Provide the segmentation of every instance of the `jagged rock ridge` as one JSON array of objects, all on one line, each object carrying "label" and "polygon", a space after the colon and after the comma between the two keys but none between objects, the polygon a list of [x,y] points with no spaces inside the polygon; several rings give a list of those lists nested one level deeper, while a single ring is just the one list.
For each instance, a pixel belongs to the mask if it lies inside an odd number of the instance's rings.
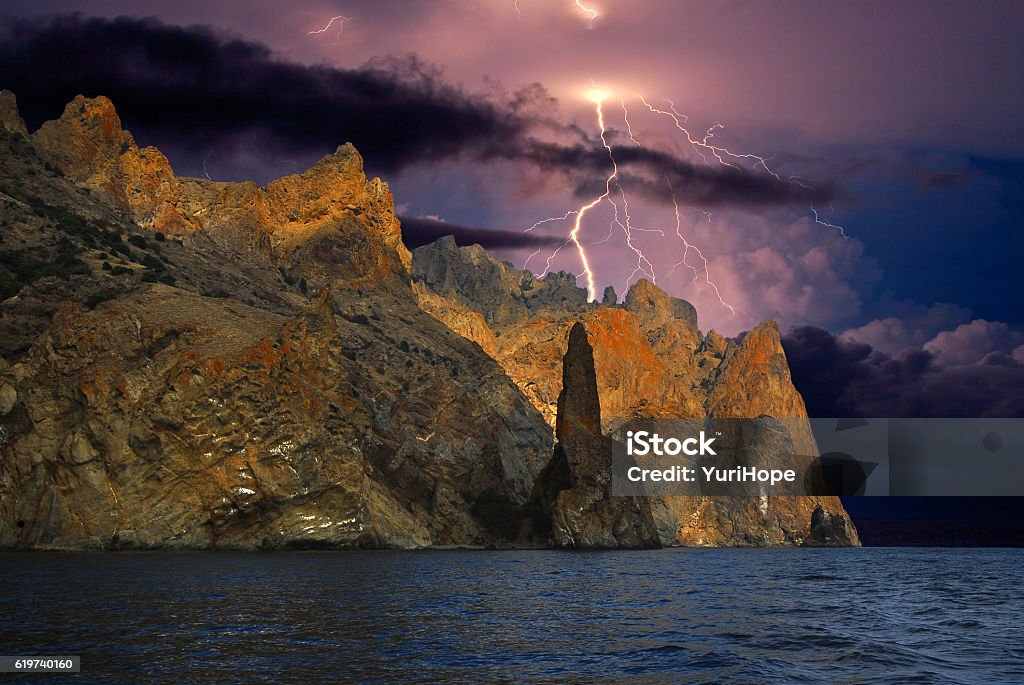
[{"label": "jagged rock ridge", "polygon": [[[698,329],[696,312],[690,303],[671,297],[645,278],[633,284],[620,306],[613,292],[606,292],[604,304],[586,303],[585,292],[563,277],[538,279],[490,256],[478,246],[460,248],[449,238],[413,252],[412,276],[418,290],[480,315],[490,330],[474,329],[471,338],[497,341],[493,355],[552,427],[556,427],[566,386],[558,384],[564,358],[569,363],[572,337],[584,329],[593,351],[594,371],[605,433],[610,433],[630,419],[664,417],[704,421],[726,418],[807,418],[804,402],[792,384],[777,325],[771,321],[762,322],[738,341],[727,340],[712,330],[703,335]],[[835,544],[857,544],[856,532],[837,497],[712,498],[660,497],[650,503],[661,545],[746,545],[799,544],[811,540],[814,511],[819,509],[848,532],[845,536],[823,536]],[[538,488],[552,502],[566,485],[566,467],[546,469]],[[791,437],[799,454],[817,454],[809,426]],[[449,315],[442,307],[428,309],[443,322]],[[555,536],[556,544],[579,544],[564,536]],[[598,546],[612,546],[607,538]],[[555,460],[563,458],[556,448]],[[462,328],[456,320],[453,331]]]}]

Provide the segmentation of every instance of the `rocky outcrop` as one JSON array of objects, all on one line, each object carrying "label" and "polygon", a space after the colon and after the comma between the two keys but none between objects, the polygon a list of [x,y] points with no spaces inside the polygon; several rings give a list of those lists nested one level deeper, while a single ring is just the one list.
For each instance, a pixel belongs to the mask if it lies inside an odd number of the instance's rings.
[{"label": "rocky outcrop", "polygon": [[168,233],[193,232],[201,227],[197,221],[179,208],[180,186],[166,157],[156,147],[138,148],[131,134],[123,130],[113,103],[105,97],[91,99],[79,96],[68,104],[60,118],[43,124],[31,137],[35,149],[64,176],[78,185],[96,191],[115,206],[129,213],[140,226]]},{"label": "rocky outcrop", "polygon": [[601,430],[601,410],[592,348],[583,325],[577,322],[569,333],[567,350],[563,362],[562,389],[559,395],[556,428],[557,441],[552,462],[538,481],[534,491],[543,509],[550,514],[552,543],[556,546],[574,548],[639,548],[660,546],[647,498],[611,497],[612,442]]},{"label": "rocky outcrop", "polygon": [[[560,396],[566,385],[557,383],[573,331],[582,326],[592,347],[597,392],[603,414],[603,433],[610,434],[632,418],[690,419],[700,424],[717,419],[771,417],[782,419],[806,419],[804,403],[792,383],[776,324],[768,320],[737,340],[727,340],[712,330],[703,336],[698,329],[695,309],[687,302],[670,296],[645,278],[632,285],[621,307],[586,304],[582,288],[560,306],[526,306],[521,293],[504,296],[518,312],[515,317],[484,316],[498,344],[493,355],[552,427],[557,428]],[[836,497],[789,497],[739,498],[711,497],[663,497],[651,499],[651,512],[661,545],[799,545],[810,537],[812,513],[819,506],[845,523],[849,536],[832,538],[835,544],[857,544],[856,532]],[[453,242],[416,249],[413,258],[413,278],[428,292],[435,288],[478,312],[486,312],[498,306],[492,295],[511,283],[529,282],[530,275],[499,262],[479,249],[457,248]],[[809,426],[799,424],[783,441],[765,443],[762,449],[810,455],[818,453]],[[568,464],[558,464],[558,453],[544,475],[565,485]],[[551,482],[539,486],[551,491]]]},{"label": "rocky outcrop", "polygon": [[459,248],[453,237],[447,236],[416,250],[417,259],[413,260],[412,277],[428,291],[442,296],[482,315],[488,325],[497,328],[519,324],[543,311],[572,312],[586,306],[586,292],[576,287],[574,275],[560,272],[552,273],[541,279],[506,262],[499,261],[477,244]]},{"label": "rocky outcrop", "polygon": [[394,212],[393,199],[387,184],[378,178],[366,179],[362,159],[351,143],[341,146],[305,172],[280,178],[262,187],[252,183],[221,183],[198,179],[181,179],[174,195],[177,199],[175,211],[192,219],[202,234],[236,252],[253,246],[262,251],[269,250],[288,267],[294,278],[306,278],[310,285],[349,288],[373,286],[386,281],[408,284],[409,254],[401,240],[400,225]]},{"label": "rocky outcrop", "polygon": [[601,302],[602,306],[611,307],[615,306],[617,303],[617,295],[613,286],[610,285],[605,288]]},{"label": "rocky outcrop", "polygon": [[[0,548],[254,548],[537,544],[530,520],[532,484],[552,452],[551,430],[493,359],[419,308],[409,282],[387,186],[363,176],[361,158],[345,145],[306,173],[269,184],[218,184],[164,175],[168,168],[131,165],[159,158],[138,150],[104,101],[78,99],[57,125],[45,126],[29,142],[0,131],[0,194],[9,236],[25,246],[0,265],[0,279],[9,278],[14,295],[0,303],[5,362],[0,369]],[[168,228],[157,219],[175,212],[193,222],[163,236],[139,227]],[[44,253],[73,267],[65,270],[42,269]],[[143,176],[126,185],[126,170]]]},{"label": "rocky outcrop", "polygon": [[[67,105],[60,119],[44,123],[32,136],[33,144],[43,158],[76,184],[95,191],[145,229],[168,234],[201,234],[233,252],[245,248],[270,249],[294,263],[295,271],[318,285],[327,285],[328,272],[336,281],[342,274],[347,285],[364,285],[394,278],[407,280],[412,258],[403,244],[391,194],[385,181],[365,178],[362,159],[351,144],[343,145],[302,174],[286,176],[261,187],[254,183],[223,183],[200,179],[176,177],[167,158],[154,147],[139,148],[131,134],[123,130],[113,103],[105,97],[87,98],[80,96]],[[321,267],[324,262],[341,268]]]},{"label": "rocky outcrop", "polygon": [[646,329],[657,329],[666,326],[675,321],[682,322],[682,330],[697,331],[697,316],[695,308],[689,303],[678,298],[671,297],[646,278],[641,278],[628,290],[624,303],[625,310],[635,313]]},{"label": "rocky outcrop", "polygon": [[14,93],[8,90],[0,90],[0,128],[8,132],[27,136],[28,132],[24,122],[20,116],[17,106],[16,97]]},{"label": "rocky outcrop", "polygon": [[812,513],[810,534],[804,542],[804,546],[859,546],[859,539],[856,532],[850,524],[848,517],[826,511],[822,506],[818,504]]},{"label": "rocky outcrop", "polygon": [[[463,545],[510,542],[470,514],[476,499],[486,491],[513,504],[526,502],[544,459],[545,433],[514,388],[501,382],[500,370],[469,366],[463,379],[451,376],[459,366],[436,361],[473,356],[465,342],[446,347],[433,337],[442,327],[412,337],[407,351],[387,347],[364,323],[348,321],[326,289],[298,316],[287,318],[233,303],[196,297],[159,284],[86,312],[70,305],[59,312],[49,332],[4,379],[18,388],[16,403],[3,419],[6,432],[0,512],[0,542],[5,546],[76,548],[242,548]],[[398,369],[419,379],[420,393],[403,393]]]}]

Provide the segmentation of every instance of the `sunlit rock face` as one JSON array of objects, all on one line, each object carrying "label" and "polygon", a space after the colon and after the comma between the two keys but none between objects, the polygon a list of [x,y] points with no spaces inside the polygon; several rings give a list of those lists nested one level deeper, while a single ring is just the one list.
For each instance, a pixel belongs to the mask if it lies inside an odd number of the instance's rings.
[{"label": "sunlit rock face", "polygon": [[476,344],[455,333],[418,307],[389,191],[383,181],[366,179],[356,150],[343,146],[306,172],[262,186],[176,178],[159,151],[136,148],[108,100],[76,98],[59,121],[46,124],[28,140],[6,125],[0,135],[0,194],[5,220],[12,265],[46,257],[68,265],[67,274],[35,266],[31,274],[1,266],[5,289],[0,336],[0,548],[225,548],[478,546],[540,543],[525,515],[534,481],[552,452],[551,430],[498,365]]},{"label": "sunlit rock face", "polygon": [[[449,239],[414,250],[412,276],[416,286],[483,316],[496,342],[494,356],[552,428],[558,425],[559,400],[567,379],[580,379],[578,374],[563,375],[572,339],[582,328],[591,348],[603,433],[608,434],[632,418],[684,418],[702,421],[712,418],[806,418],[806,408],[791,379],[776,323],[766,320],[738,340],[727,340],[712,330],[704,334],[697,327],[696,311],[688,302],[670,296],[646,279],[633,284],[620,306],[614,306],[610,293],[603,305],[585,302],[585,292],[562,275],[538,279],[492,257],[477,246],[459,248]],[[710,498],[662,497],[651,499],[650,509],[661,545],[796,545],[812,539],[812,518],[817,507],[843,525],[846,535],[815,535],[815,544],[859,544],[856,532],[837,497]],[[557,498],[559,489],[572,490],[564,450],[556,449],[554,462],[545,471],[548,481],[537,486],[549,505]],[[613,539],[555,534],[555,544],[617,546]],[[790,437],[799,454],[817,454],[809,427]],[[597,450],[591,450],[590,473],[598,474]],[[639,536],[620,546],[641,546]],[[610,456],[600,468],[610,473]],[[462,329],[457,321],[451,321],[453,331]],[[788,449],[786,444],[765,448]],[[475,329],[476,338],[488,337]],[[437,317],[449,323],[443,311]]]},{"label": "sunlit rock face", "polygon": [[490,328],[480,314],[452,300],[428,291],[421,285],[417,283],[414,287],[420,307],[432,316],[460,335],[478,344],[484,352],[493,357],[496,347],[496,340]]},{"label": "sunlit rock face", "polygon": [[392,278],[406,279],[411,257],[401,241],[400,226],[394,212],[394,200],[385,181],[365,178],[362,159],[351,144],[343,145],[303,173],[286,176],[261,187],[252,182],[226,183],[201,179],[176,177],[166,157],[156,147],[139,148],[130,133],[123,130],[112,101],[104,97],[90,99],[79,96],[69,103],[59,119],[45,123],[31,137],[40,155],[71,181],[91,191],[129,216],[141,228],[172,234],[202,232],[204,236],[235,251],[245,248],[271,250],[282,259],[294,261],[305,275],[319,280],[340,278],[348,283],[371,284]]}]

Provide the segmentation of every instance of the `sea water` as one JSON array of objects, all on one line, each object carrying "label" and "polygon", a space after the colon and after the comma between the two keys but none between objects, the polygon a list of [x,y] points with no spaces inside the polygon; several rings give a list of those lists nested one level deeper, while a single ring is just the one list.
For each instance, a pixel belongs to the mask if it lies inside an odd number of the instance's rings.
[{"label": "sea water", "polygon": [[80,675],[5,675],[12,682],[186,683],[473,682],[987,683],[1024,683],[1024,549],[689,549],[636,552],[484,551],[229,553],[0,553],[0,653],[7,655],[80,655]]}]

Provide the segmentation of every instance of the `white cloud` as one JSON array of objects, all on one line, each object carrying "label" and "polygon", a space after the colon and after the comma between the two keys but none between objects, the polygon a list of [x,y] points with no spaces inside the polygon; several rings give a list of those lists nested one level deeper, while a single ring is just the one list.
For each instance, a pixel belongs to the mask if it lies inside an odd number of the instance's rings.
[{"label": "white cloud", "polygon": [[919,348],[942,331],[950,330],[955,327],[970,320],[970,310],[953,304],[945,303],[937,303],[929,307],[907,303],[900,303],[898,315],[873,320],[857,328],[848,330],[841,334],[841,338],[869,344],[874,348],[887,353],[894,354],[908,347]]},{"label": "white cloud", "polygon": [[924,349],[935,355],[939,363],[948,366],[966,365],[978,362],[989,353],[998,352],[1021,358],[1021,347],[1024,343],[1024,333],[1011,329],[1007,323],[975,319],[969,323],[963,324],[952,330],[940,332],[931,340],[924,344]]},{"label": "white cloud", "polygon": [[[746,312],[750,316],[732,315],[720,302],[714,289],[703,283],[703,275],[694,284],[692,273],[682,267],[677,268],[672,278],[658,283],[672,294],[690,301],[697,307],[701,329],[712,328],[731,335],[769,318],[777,320],[784,329],[793,324],[812,323],[826,325],[857,315],[863,306],[859,289],[871,287],[880,274],[874,260],[865,257],[863,244],[856,240],[845,240],[832,230],[821,226],[806,217],[785,221],[762,216],[733,216],[726,220],[717,220],[689,233],[688,239],[702,248],[709,259],[709,272],[725,301]],[[670,245],[670,252],[681,252],[681,246]]]}]

